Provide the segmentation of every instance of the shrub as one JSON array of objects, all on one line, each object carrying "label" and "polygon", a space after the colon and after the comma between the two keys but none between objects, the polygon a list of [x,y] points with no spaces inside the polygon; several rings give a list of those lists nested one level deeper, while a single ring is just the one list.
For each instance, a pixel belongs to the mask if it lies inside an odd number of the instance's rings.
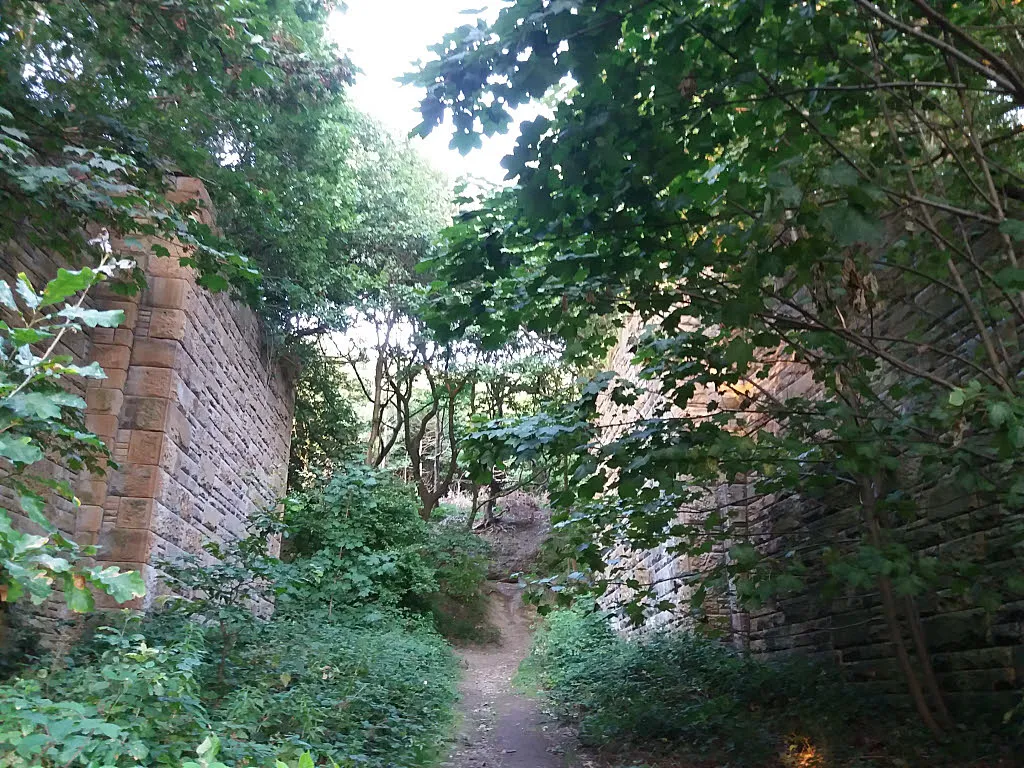
[{"label": "shrub", "polygon": [[337,470],[323,489],[298,495],[289,501],[287,519],[290,530],[287,559],[303,561],[321,577],[312,588],[297,596],[300,602],[327,605],[350,605],[370,602],[397,605],[433,592],[436,587],[433,571],[422,555],[428,535],[428,526],[418,515],[418,501],[413,487],[387,472],[356,463]]},{"label": "shrub", "polygon": [[207,652],[207,636],[216,641],[218,629],[173,614],[140,623],[133,618],[124,632],[102,627],[93,640],[77,651],[65,668],[29,670],[0,689],[0,767],[9,768],[91,766],[172,766],[183,762],[208,733],[220,734],[223,760],[240,765],[274,765],[278,760],[300,761],[306,752],[341,767],[429,766],[447,735],[455,693],[456,666],[449,649],[427,620],[365,609],[333,615],[288,616],[250,625],[239,631],[225,681],[217,652]]},{"label": "shrub", "polygon": [[224,742],[225,754],[238,760],[264,764],[280,757],[293,758],[307,750],[340,766],[418,766],[430,764],[447,734],[455,692],[456,666],[450,650],[427,622],[364,608],[327,621],[321,616],[293,617],[262,624],[240,654],[239,674],[213,714],[222,722],[232,724],[233,738]]},{"label": "shrub", "polygon": [[178,763],[200,741],[211,723],[200,698],[201,684],[199,673],[206,656],[201,630],[190,623],[181,627],[177,641],[171,646],[150,645],[137,630],[137,621],[131,621],[120,631],[107,627],[100,629],[87,652],[68,668],[52,670],[43,667],[27,671],[0,690],[0,744],[7,747],[0,764],[14,768],[83,765],[123,766]]},{"label": "shrub", "polygon": [[521,678],[537,682],[549,695],[563,715],[578,722],[582,741],[588,745],[629,744],[694,749],[704,755],[719,756],[743,764],[759,765],[784,751],[795,735],[825,751],[835,748],[846,725],[864,716],[867,706],[860,697],[844,694],[841,682],[833,673],[797,659],[776,666],[740,656],[719,642],[689,633],[662,634],[642,642],[629,642],[612,633],[605,615],[582,607],[553,612],[536,636],[531,655],[522,668]]},{"label": "shrub", "polygon": [[486,576],[489,547],[484,540],[443,518],[427,523],[418,515],[419,503],[414,488],[386,471],[354,463],[336,470],[323,489],[299,494],[289,501],[287,516],[289,539],[286,557],[296,569],[312,576],[303,585],[293,580],[277,604],[290,610],[305,610],[312,606],[323,608],[369,604],[404,608],[434,616],[437,627],[447,637],[457,640],[490,640],[494,631],[486,625],[487,600],[482,588]]},{"label": "shrub", "polygon": [[448,526],[437,526],[432,529],[427,542],[425,557],[433,570],[438,589],[426,598],[426,602],[438,628],[444,636],[454,641],[490,642],[497,638],[497,631],[488,621],[488,598],[483,588],[486,579],[490,554],[490,545],[478,536],[462,529]]}]

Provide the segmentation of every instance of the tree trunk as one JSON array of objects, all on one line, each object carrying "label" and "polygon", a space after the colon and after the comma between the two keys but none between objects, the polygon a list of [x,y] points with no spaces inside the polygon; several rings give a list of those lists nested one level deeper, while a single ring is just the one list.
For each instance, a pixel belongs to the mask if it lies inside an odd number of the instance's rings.
[{"label": "tree trunk", "polygon": [[[941,738],[944,734],[943,730],[936,721],[928,705],[908,654],[900,622],[890,579],[882,575],[878,581],[879,591],[882,601],[883,612],[900,669],[903,674],[916,709],[922,721],[936,737]],[[880,549],[882,545],[881,531],[877,515],[877,482],[866,476],[861,476],[860,481],[861,499],[867,526],[869,542],[876,548]]]}]

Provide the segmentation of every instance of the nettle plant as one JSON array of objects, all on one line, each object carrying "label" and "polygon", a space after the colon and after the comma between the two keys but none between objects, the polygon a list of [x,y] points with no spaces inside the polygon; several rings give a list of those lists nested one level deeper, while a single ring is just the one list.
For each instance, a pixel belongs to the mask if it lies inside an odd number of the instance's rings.
[{"label": "nettle plant", "polygon": [[94,608],[93,588],[123,602],[144,594],[144,584],[138,572],[124,572],[115,567],[79,566],[77,560],[97,554],[95,546],[80,546],[62,534],[44,514],[48,493],[66,500],[76,507],[80,505],[68,480],[32,471],[44,458],[73,473],[86,472],[102,475],[111,464],[109,450],[101,439],[84,428],[85,401],[64,387],[68,377],[105,378],[98,363],[79,364],[59,349],[66,336],[96,327],[117,327],[123,320],[123,312],[98,310],[85,306],[89,290],[118,271],[133,268],[132,262],[112,257],[106,231],[92,243],[102,252],[98,265],[74,270],[63,269],[38,293],[25,273],[19,274],[13,287],[0,281],[0,301],[4,319],[0,321],[0,456],[5,460],[0,483],[16,500],[21,512],[39,528],[40,534],[15,529],[11,510],[0,507],[0,602],[13,603],[25,597],[38,604],[51,595],[55,582],[61,585],[68,608],[79,613]]}]

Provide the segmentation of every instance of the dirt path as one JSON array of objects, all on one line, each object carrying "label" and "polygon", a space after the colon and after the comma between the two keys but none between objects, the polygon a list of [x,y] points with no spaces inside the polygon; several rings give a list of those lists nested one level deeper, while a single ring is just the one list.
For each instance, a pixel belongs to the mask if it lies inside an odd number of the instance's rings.
[{"label": "dirt path", "polygon": [[460,653],[464,668],[461,690],[462,725],[445,768],[564,768],[569,765],[564,735],[559,734],[555,723],[541,712],[538,701],[521,695],[513,689],[512,681],[519,664],[528,652],[530,641],[530,618],[522,602],[519,588],[513,584],[492,582],[491,622],[500,630],[500,642],[490,645],[463,649]]}]

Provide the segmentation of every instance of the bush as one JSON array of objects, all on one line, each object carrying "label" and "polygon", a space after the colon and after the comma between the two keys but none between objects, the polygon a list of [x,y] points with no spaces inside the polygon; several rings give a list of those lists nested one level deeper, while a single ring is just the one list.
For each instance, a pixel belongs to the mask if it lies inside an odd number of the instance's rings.
[{"label": "bush", "polygon": [[186,623],[173,647],[152,646],[136,631],[101,628],[88,651],[70,667],[52,670],[45,667],[30,669],[0,689],[0,744],[8,748],[0,758],[0,765],[13,767],[91,765],[115,766],[169,764],[179,761],[201,740],[212,725],[200,697],[201,685],[198,672],[206,658],[202,633],[197,626]]},{"label": "bush", "polygon": [[867,711],[861,697],[845,694],[840,679],[826,670],[796,659],[776,666],[741,657],[718,642],[688,633],[662,634],[644,642],[629,642],[612,633],[606,615],[581,607],[553,612],[535,638],[534,647],[520,674],[544,688],[563,715],[578,722],[582,741],[589,745],[629,744],[694,750],[704,756],[717,756],[742,764],[758,765],[783,753],[796,735],[822,752],[835,751],[848,724],[863,717]]},{"label": "bush", "polygon": [[429,766],[448,733],[455,694],[456,666],[451,652],[427,621],[365,609],[326,616],[286,617],[253,624],[239,632],[224,681],[217,653],[207,651],[207,635],[215,642],[217,630],[175,615],[160,616],[141,625],[133,618],[124,632],[102,627],[93,640],[77,651],[66,668],[29,670],[0,690],[0,766],[13,768],[73,766],[169,766],[183,763],[208,734],[220,734],[222,760],[241,765],[273,765],[279,760],[298,762],[306,752],[341,767]]},{"label": "bush", "polygon": [[293,759],[306,750],[339,766],[428,766],[447,735],[455,693],[456,666],[449,648],[427,622],[380,611],[360,610],[327,620],[325,616],[294,616],[259,625],[239,654],[238,672],[227,693],[211,711],[215,719],[230,727],[232,738],[224,740],[224,754],[240,762],[267,764],[282,757]]},{"label": "bush", "polygon": [[487,575],[490,547],[486,541],[474,534],[459,528],[437,526],[432,529],[427,544],[426,557],[434,572],[437,590],[427,597],[426,602],[438,628],[444,636],[454,641],[490,642],[497,639],[497,629],[488,622],[489,599],[483,588]]},{"label": "bush", "polygon": [[[448,589],[453,601],[469,601],[484,571],[480,548],[464,551],[461,535],[432,530],[420,519],[408,488],[390,476],[360,466],[338,473],[322,494],[289,507],[297,522],[290,563],[270,555],[270,540],[292,532],[273,515],[259,515],[251,522],[249,538],[222,546],[207,546],[213,561],[191,556],[163,567],[176,594],[160,599],[164,610],[143,620],[132,618],[120,632],[103,627],[77,648],[63,666],[28,668],[0,689],[0,768],[180,765],[209,734],[218,734],[222,759],[240,765],[275,765],[279,760],[298,761],[299,768],[312,768],[311,752],[321,762],[345,768],[419,767],[433,764],[448,733],[455,694],[456,666],[449,647],[437,632],[430,611],[432,597]],[[211,748],[204,748],[199,760],[217,768]]]},{"label": "bush", "polygon": [[433,616],[438,629],[448,638],[459,640],[487,640],[494,636],[486,622],[487,600],[482,588],[486,576],[489,547],[485,541],[445,520],[426,522],[419,515],[419,502],[413,487],[386,471],[354,463],[336,470],[323,489],[298,495],[289,502],[287,517],[290,538],[287,555],[293,566],[314,575],[305,586],[292,583],[278,606],[322,607],[369,604],[398,607]]},{"label": "bush", "polygon": [[418,514],[418,500],[413,488],[387,472],[356,463],[336,470],[323,489],[298,495],[289,501],[287,517],[290,537],[285,558],[302,562],[320,576],[313,588],[297,596],[300,602],[327,605],[352,605],[373,602],[378,604],[401,605],[430,594],[437,588],[433,571],[423,555],[430,530]]}]

